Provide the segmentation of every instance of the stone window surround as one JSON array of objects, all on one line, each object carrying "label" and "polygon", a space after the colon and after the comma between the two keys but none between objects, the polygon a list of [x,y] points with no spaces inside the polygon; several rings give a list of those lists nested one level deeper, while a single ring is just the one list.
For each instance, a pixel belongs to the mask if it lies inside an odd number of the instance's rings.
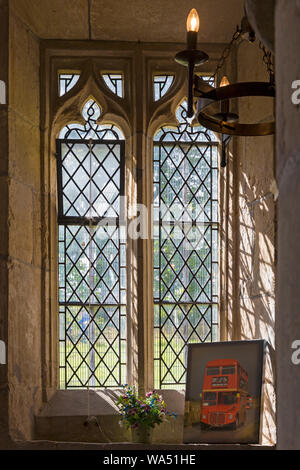
[{"label": "stone window surround", "polygon": [[[58,389],[57,293],[57,234],[55,141],[60,130],[66,124],[80,119],[80,107],[91,94],[101,105],[103,122],[112,122],[122,129],[126,140],[126,189],[128,197],[148,206],[152,200],[152,171],[152,142],[155,131],[164,124],[176,124],[175,110],[180,101],[186,94],[186,70],[174,62],[174,54],[186,46],[182,44],[156,44],[103,42],[42,40],[41,45],[41,152],[44,220],[41,227],[48,236],[43,236],[43,277],[44,297],[42,315],[43,369],[43,400],[46,404]],[[153,358],[151,329],[153,324],[152,313],[152,251],[151,240],[129,241],[128,258],[128,285],[136,293],[130,297],[128,308],[130,323],[128,330],[129,355],[128,370],[128,382],[138,384],[140,392],[153,388]],[[228,222],[222,228],[222,221],[226,221],[227,202],[232,181],[233,163],[231,157],[226,170],[220,177],[220,252],[222,256],[220,263],[220,340],[234,339],[234,328],[228,328],[227,306],[229,295],[225,294],[227,286],[228,259],[229,255],[225,238],[229,229]],[[123,70],[125,97],[120,99],[107,93],[107,86],[101,81],[100,70]],[[174,73],[175,79],[171,88],[161,100],[154,102],[152,76],[159,72]],[[57,84],[58,70],[81,70],[81,76],[77,83],[66,95],[59,97]],[[224,44],[210,45],[202,45],[211,57],[210,62],[201,68],[201,73],[210,73],[214,70],[217,59],[224,48]],[[235,68],[234,60],[227,67]]]}]

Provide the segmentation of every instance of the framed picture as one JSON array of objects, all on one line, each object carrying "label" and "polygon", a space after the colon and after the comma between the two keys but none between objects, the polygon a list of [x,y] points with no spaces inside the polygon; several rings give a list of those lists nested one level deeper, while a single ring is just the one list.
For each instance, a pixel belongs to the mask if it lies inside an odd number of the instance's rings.
[{"label": "framed picture", "polygon": [[183,439],[184,443],[259,443],[262,407],[262,386],[264,378],[264,369],[266,342],[262,340],[254,340],[250,341],[241,341],[188,344],[187,382],[186,387],[184,426]]}]

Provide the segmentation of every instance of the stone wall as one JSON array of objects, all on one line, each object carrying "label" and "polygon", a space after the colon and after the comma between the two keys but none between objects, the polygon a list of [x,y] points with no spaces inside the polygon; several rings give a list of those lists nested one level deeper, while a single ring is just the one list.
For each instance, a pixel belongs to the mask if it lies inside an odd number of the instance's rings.
[{"label": "stone wall", "polygon": [[8,283],[8,345],[9,407],[9,429],[12,438],[29,439],[33,436],[33,418],[41,403],[41,233],[41,205],[40,148],[40,136],[39,57],[39,41],[12,8],[10,12],[9,65],[9,141],[8,164],[9,186],[8,192],[9,202],[8,213],[9,243],[8,258],[9,262]]},{"label": "stone wall", "polygon": [[276,176],[279,189],[278,208],[278,261],[277,274],[278,278],[276,312],[276,350],[278,411],[277,415],[278,437],[278,449],[300,449],[300,422],[299,418],[300,400],[299,388],[300,380],[300,365],[292,362],[292,343],[296,340],[300,341],[300,299],[299,290],[300,268],[300,221],[299,212],[300,190],[300,120],[299,105],[292,104],[291,95],[294,90],[291,87],[293,80],[300,80],[299,46],[300,42],[300,2],[295,0],[287,2],[283,0],[276,1],[275,35],[277,93],[278,97],[276,106],[277,124],[277,131],[276,144],[277,148],[276,161]]},{"label": "stone wall", "polygon": [[[233,339],[265,339],[269,345],[266,363],[264,394],[263,439],[263,444],[273,444],[276,440],[275,417],[275,365],[274,358],[275,336],[275,237],[276,209],[272,190],[274,182],[274,136],[262,137],[240,137],[237,141],[234,148],[234,156],[236,172],[235,192],[236,204],[236,229],[238,233],[235,252],[236,264],[235,312],[236,316],[233,331]],[[237,53],[237,69],[238,81],[268,81],[268,75],[265,66],[262,61],[262,52],[256,43],[252,44],[244,41],[239,45]],[[243,121],[249,123],[258,120],[272,120],[274,103],[272,99],[258,98],[244,99],[239,100],[239,114]]]},{"label": "stone wall", "polygon": [[[8,204],[8,107],[7,100],[8,78],[8,36],[9,32],[8,13],[8,0],[0,0],[0,79],[5,83],[6,89],[6,104],[0,104],[0,228],[0,326],[0,340],[5,342],[7,347],[8,327],[8,320],[7,316],[8,302],[8,226],[7,222]],[[7,364],[0,364],[0,444],[7,442],[8,430],[8,369]]]}]

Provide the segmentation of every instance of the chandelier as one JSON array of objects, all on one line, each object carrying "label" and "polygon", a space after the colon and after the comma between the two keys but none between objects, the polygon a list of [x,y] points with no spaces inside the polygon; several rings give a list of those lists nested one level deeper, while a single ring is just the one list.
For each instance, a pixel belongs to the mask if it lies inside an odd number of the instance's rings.
[{"label": "chandelier", "polygon": [[[275,121],[248,123],[242,123],[238,114],[231,111],[231,100],[235,98],[250,97],[254,96],[275,98],[274,70],[271,52],[267,51],[260,41],[259,46],[263,53],[263,61],[267,68],[269,78],[269,82],[241,82],[230,84],[226,75],[221,80],[219,86],[211,86],[195,73],[195,68],[208,61],[209,57],[205,52],[197,49],[197,35],[200,23],[196,9],[192,9],[187,18],[187,48],[176,54],[175,61],[188,68],[188,103],[187,116],[191,119],[194,115],[194,97],[198,103],[196,113],[199,123],[208,129],[221,134],[222,138],[222,152],[221,167],[226,166],[226,148],[232,136],[262,136],[275,134]],[[212,77],[216,79],[230,53],[235,42],[242,38],[251,42],[255,42],[255,33],[245,16],[237,27],[230,42],[225,48]],[[219,111],[215,112],[217,107]]]}]

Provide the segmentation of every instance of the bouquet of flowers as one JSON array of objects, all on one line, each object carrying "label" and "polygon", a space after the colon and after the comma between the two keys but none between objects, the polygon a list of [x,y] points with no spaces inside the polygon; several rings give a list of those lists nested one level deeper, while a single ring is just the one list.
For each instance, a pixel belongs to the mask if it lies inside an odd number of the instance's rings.
[{"label": "bouquet of flowers", "polygon": [[158,394],[155,390],[148,392],[144,398],[139,397],[135,390],[135,388],[131,386],[124,386],[124,393],[119,398],[117,402],[121,417],[120,418],[120,425],[124,425],[128,428],[135,429],[141,427],[154,428],[156,424],[160,424],[170,416],[176,417],[175,413],[166,412],[166,405],[161,395]]}]

